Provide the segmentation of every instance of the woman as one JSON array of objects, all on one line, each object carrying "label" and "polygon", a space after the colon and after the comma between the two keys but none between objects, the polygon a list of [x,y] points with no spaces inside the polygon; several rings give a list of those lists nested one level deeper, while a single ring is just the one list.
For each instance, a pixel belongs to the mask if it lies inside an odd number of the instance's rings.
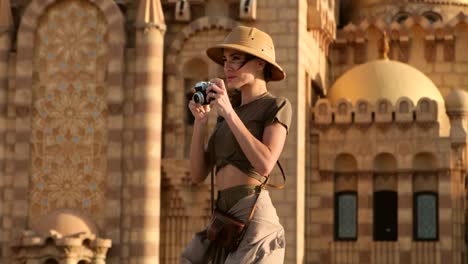
[{"label": "woman", "polygon": [[[274,167],[282,151],[291,120],[291,105],[287,99],[271,95],[267,90],[267,81],[278,81],[285,78],[285,73],[275,60],[275,52],[272,40],[268,34],[252,27],[238,26],[225,38],[224,43],[207,49],[207,55],[215,62],[223,66],[226,82],[221,79],[213,79],[207,90],[208,105],[199,105],[192,101],[188,105],[195,118],[191,149],[191,176],[194,183],[202,182],[209,174],[214,165],[216,169],[216,184],[218,191],[216,209],[224,212],[246,223],[254,205],[256,207],[253,216],[236,251],[227,252],[219,243],[208,241],[206,230],[197,234],[182,253],[182,263],[283,263],[285,243],[284,232],[270,198],[267,190],[259,191],[258,186],[263,183]],[[210,137],[207,148],[204,147],[204,135],[206,134],[208,113],[213,109],[218,113],[218,122]],[[233,105],[227,89],[240,91],[240,104]]]}]

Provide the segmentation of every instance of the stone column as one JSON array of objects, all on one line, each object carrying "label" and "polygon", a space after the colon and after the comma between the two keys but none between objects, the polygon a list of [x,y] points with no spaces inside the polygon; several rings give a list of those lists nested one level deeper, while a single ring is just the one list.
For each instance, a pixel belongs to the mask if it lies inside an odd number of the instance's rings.
[{"label": "stone column", "polygon": [[109,249],[111,248],[112,244],[111,240],[105,239],[97,239],[95,248],[94,249],[94,253],[93,264],[106,264],[106,255]]},{"label": "stone column", "polygon": [[130,263],[152,264],[159,263],[160,211],[161,154],[162,136],[162,105],[163,89],[162,85],[163,71],[163,60],[164,36],[166,27],[160,1],[152,0],[140,0],[136,22],[136,40],[135,53],[136,57],[134,107],[134,112],[133,175],[129,184],[132,216],[131,221],[129,248],[129,257]]},{"label": "stone column", "polygon": [[[8,91],[9,57],[12,39],[11,37],[13,28],[13,23],[10,4],[10,0],[0,0],[0,172],[3,176],[5,173],[5,161],[6,163],[5,142],[7,125],[6,106]],[[0,238],[0,261],[1,263],[4,256],[3,251],[4,245],[7,241],[7,236],[3,229],[4,225],[3,217],[5,212],[6,212],[3,201],[0,205],[0,222],[3,223],[0,232],[2,235]],[[0,177],[0,199],[4,199],[4,190],[5,186],[4,177]]]},{"label": "stone column", "polygon": [[412,176],[411,172],[406,171],[398,173],[398,178],[397,182],[398,186],[398,229],[399,255],[400,263],[407,263],[411,261],[411,251],[413,239],[413,218],[414,220],[413,211],[413,183]]},{"label": "stone column", "polygon": [[373,240],[373,176],[373,172],[369,171],[362,171],[358,177],[358,188],[357,192],[358,194],[358,233],[359,263],[371,263],[371,251]]},{"label": "stone column", "polygon": [[438,185],[439,204],[439,241],[444,241],[444,243],[441,243],[440,249],[441,251],[440,256],[444,263],[453,263],[454,256],[453,255],[453,243],[452,239],[454,230],[453,229],[453,214],[452,209],[454,205],[452,194],[452,179],[449,170],[442,170],[438,172],[439,186]]}]

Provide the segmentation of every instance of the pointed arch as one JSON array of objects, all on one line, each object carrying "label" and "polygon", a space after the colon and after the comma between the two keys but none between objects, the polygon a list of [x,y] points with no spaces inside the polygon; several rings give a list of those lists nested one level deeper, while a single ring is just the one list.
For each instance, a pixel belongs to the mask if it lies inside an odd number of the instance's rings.
[{"label": "pointed arch", "polygon": [[166,63],[165,67],[167,74],[177,74],[177,59],[178,55],[182,49],[184,44],[190,37],[199,32],[203,30],[207,30],[213,28],[223,29],[227,32],[239,24],[239,23],[231,19],[223,17],[210,17],[206,16],[198,19],[192,22],[179,32],[175,38],[170,45],[166,59]]},{"label": "pointed arch", "polygon": [[[28,223],[29,197],[25,194],[29,188],[31,150],[30,139],[32,130],[33,94],[33,80],[35,48],[34,42],[42,15],[46,13],[51,6],[61,1],[53,0],[32,0],[27,6],[21,19],[17,37],[16,76],[16,91],[13,106],[16,111],[16,125],[13,129],[12,133],[16,134],[16,144],[17,150],[14,159],[15,165],[15,181],[12,192],[20,194],[14,202],[14,208],[21,208],[10,220],[16,223],[15,228],[24,230]],[[125,40],[124,19],[116,3],[111,0],[103,0],[99,1],[85,1],[97,8],[104,18],[109,36],[106,42],[110,54],[104,76],[105,87],[108,91],[105,103],[109,116],[118,116],[122,115],[123,91],[123,59]],[[107,129],[108,144],[121,145],[121,138],[114,135],[120,135],[122,128],[118,124],[116,128]],[[121,157],[117,157],[109,147],[104,155],[106,164],[113,164],[120,163]],[[107,172],[118,177],[122,173],[119,166],[108,166]],[[120,203],[120,197],[106,199],[105,204],[114,206]],[[119,186],[111,184],[108,190],[111,193],[118,193]],[[119,232],[119,226],[108,227],[110,232]],[[113,217],[105,215],[106,221],[118,223]]]}]

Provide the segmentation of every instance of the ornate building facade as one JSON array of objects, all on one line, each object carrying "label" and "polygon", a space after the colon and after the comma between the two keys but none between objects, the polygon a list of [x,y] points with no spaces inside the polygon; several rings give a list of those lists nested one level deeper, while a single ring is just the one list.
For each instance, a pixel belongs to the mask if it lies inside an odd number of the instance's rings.
[{"label": "ornate building facade", "polygon": [[[123,263],[179,263],[179,254],[192,235],[206,225],[210,216],[209,183],[191,185],[188,156],[193,120],[187,108],[191,87],[198,81],[222,76],[222,68],[209,61],[205,53],[206,48],[221,41],[232,28],[240,24],[255,26],[271,34],[275,43],[277,61],[286,70],[287,80],[270,85],[271,93],[288,97],[293,106],[293,123],[280,160],[288,176],[285,190],[270,190],[286,234],[287,246],[285,263],[418,263],[466,263],[466,190],[468,123],[468,24],[468,3],[464,0],[277,0],[0,0],[0,263],[52,264]],[[272,173],[273,181],[281,181],[279,170]],[[208,124],[214,125],[214,115]]]}]

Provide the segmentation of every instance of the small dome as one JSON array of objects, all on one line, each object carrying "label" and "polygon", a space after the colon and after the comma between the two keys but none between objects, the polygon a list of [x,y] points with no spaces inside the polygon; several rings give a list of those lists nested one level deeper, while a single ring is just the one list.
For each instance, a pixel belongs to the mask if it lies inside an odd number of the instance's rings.
[{"label": "small dome", "polygon": [[379,98],[385,98],[396,104],[397,100],[402,97],[407,97],[412,100],[415,104],[423,97],[427,97],[438,102],[444,102],[443,98],[438,89],[430,79],[417,69],[407,64],[391,60],[378,60],[359,65],[344,73],[333,85],[330,89],[328,94],[328,98],[333,105],[340,99],[345,98],[355,104],[358,99],[365,99],[374,104]]},{"label": "small dome", "polygon": [[74,210],[68,209],[60,209],[42,217],[39,221],[32,223],[32,229],[40,235],[45,236],[50,233],[48,231],[54,230],[65,236],[79,233],[83,232],[97,235],[97,227],[89,217]]},{"label": "small dome", "polygon": [[447,111],[452,112],[468,112],[468,92],[460,89],[454,89],[446,96],[445,101]]}]

